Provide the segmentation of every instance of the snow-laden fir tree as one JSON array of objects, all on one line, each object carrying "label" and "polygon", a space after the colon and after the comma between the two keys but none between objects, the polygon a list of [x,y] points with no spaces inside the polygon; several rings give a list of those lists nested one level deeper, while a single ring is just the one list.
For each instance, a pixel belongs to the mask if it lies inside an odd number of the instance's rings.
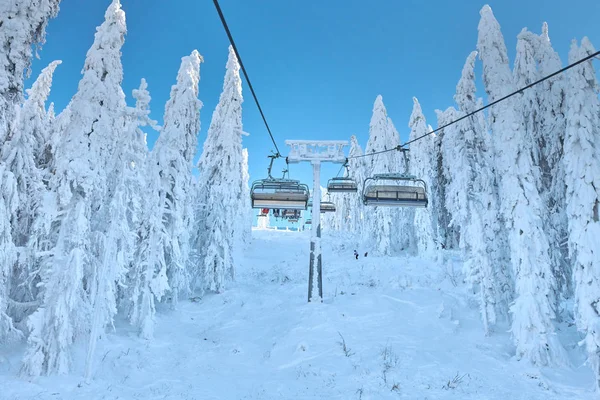
[{"label": "snow-laden fir tree", "polygon": [[350,139],[350,147],[348,155],[348,176],[353,179],[357,186],[357,195],[350,194],[349,199],[349,210],[348,231],[354,233],[361,233],[365,230],[364,219],[365,212],[362,197],[364,181],[366,178],[366,168],[365,159],[363,156],[363,151],[355,135],[352,135]]},{"label": "snow-laden fir tree", "polygon": [[23,88],[25,72],[29,73],[33,47],[39,48],[45,41],[45,31],[48,21],[58,14],[60,0],[3,0],[0,4],[0,135],[0,145],[14,133],[13,125],[17,123],[15,116],[15,106],[23,104]]},{"label": "snow-laden fir tree", "polygon": [[[569,71],[566,89],[567,113],[567,128],[564,146],[564,164],[567,188],[566,196],[568,219],[570,257],[573,263],[573,278],[575,286],[575,311],[577,328],[585,336],[582,342],[588,353],[588,361],[593,369],[596,381],[596,387],[600,390],[600,274],[600,254],[598,250],[598,239],[600,235],[600,117],[599,86],[591,59]],[[569,53],[569,65],[595,52],[591,43],[587,38],[583,38],[579,47],[574,40]]]},{"label": "snow-laden fir tree", "polygon": [[[398,213],[388,207],[371,207],[364,212],[366,227],[364,231],[365,239],[373,241],[372,246],[379,254],[388,255],[392,253],[394,245],[395,218]],[[378,95],[374,103],[369,129],[369,138],[365,153],[367,154],[396,148],[399,144],[400,138],[390,118],[388,118],[386,109],[381,95]],[[367,165],[366,172],[370,175],[376,174],[393,173],[397,172],[397,155],[395,151],[388,152],[368,157],[366,161]]]},{"label": "snow-laden fir tree", "polygon": [[[21,129],[18,108],[23,102],[23,86],[25,73],[29,71],[34,44],[38,49],[45,40],[45,29],[49,19],[56,16],[60,0],[7,0],[0,3],[0,146]],[[2,263],[0,267],[0,340],[15,336],[16,331],[7,313],[9,287],[12,275],[12,268],[17,258],[16,249],[14,245],[11,230],[19,221],[11,221],[11,217],[17,212],[19,205],[15,178],[8,167],[0,160],[0,178],[2,182],[2,198],[0,202],[0,252],[2,256]]]},{"label": "snow-laden fir tree", "polygon": [[[540,84],[544,97],[540,96],[540,131],[545,133],[540,156],[541,180],[542,187],[541,191],[549,216],[549,237],[550,243],[555,243],[552,249],[552,255],[555,260],[554,264],[559,270],[554,274],[562,279],[559,283],[564,297],[568,297],[572,294],[571,265],[568,254],[568,248],[565,244],[565,239],[568,234],[567,218],[565,198],[565,177],[564,164],[562,160],[564,152],[563,145],[565,139],[566,121],[566,108],[565,95],[566,75],[560,74]],[[548,25],[544,23],[542,29],[542,33],[539,37],[539,45],[535,49],[535,55],[538,65],[538,78],[544,77],[561,69],[562,65],[559,55],[552,47],[548,33]]]},{"label": "snow-laden fir tree", "polygon": [[233,256],[239,245],[235,240],[239,238],[236,229],[248,229],[244,226],[247,222],[244,217],[240,222],[240,215],[244,215],[243,183],[242,168],[243,159],[242,154],[242,90],[238,62],[232,47],[230,47],[222,93],[213,115],[198,165],[200,175],[199,198],[202,204],[201,221],[197,227],[197,242],[200,247],[204,275],[202,288],[219,292],[224,288],[226,280],[234,278],[235,272]]},{"label": "snow-laden fir tree", "polygon": [[[452,225],[458,227],[461,232],[459,246],[465,259],[464,272],[467,280],[477,292],[485,331],[488,335],[499,314],[508,318],[508,309],[512,296],[512,290],[509,266],[506,257],[506,244],[505,235],[500,220],[497,191],[493,166],[494,162],[491,145],[483,114],[479,113],[444,129],[442,148],[444,162],[443,175],[446,181],[445,196],[445,204],[452,217]],[[460,110],[451,108],[438,115],[440,125],[444,125],[482,107],[482,100],[476,98],[476,91],[474,70],[477,53],[473,51],[467,58],[454,98]]]},{"label": "snow-laden fir tree", "polygon": [[242,151],[242,181],[241,179],[242,187],[242,191],[240,208],[241,214],[246,220],[238,230],[241,234],[241,242],[247,245],[250,243],[252,231],[251,229],[253,224],[254,216],[253,210],[251,204],[249,180],[248,159],[248,149],[244,148]]},{"label": "snow-laden fir tree", "polygon": [[0,161],[0,273],[0,344],[18,338],[22,335],[19,330],[15,328],[9,309],[10,301],[9,296],[13,274],[12,268],[17,259],[17,251],[13,242],[12,233],[11,216],[14,216],[18,207],[18,196],[15,177],[7,168],[5,164]]},{"label": "snow-laden fir tree", "polygon": [[[490,126],[495,145],[496,161],[502,211],[509,241],[511,261],[516,281],[516,299],[511,307],[512,317],[512,331],[518,358],[525,358],[538,365],[564,361],[564,351],[556,335],[554,326],[555,308],[554,294],[557,286],[550,263],[548,240],[543,228],[543,204],[536,185],[536,172],[532,160],[532,139],[525,136],[522,125],[522,117],[517,110],[518,104],[512,97],[490,108]],[[483,62],[483,78],[486,92],[491,102],[513,91],[515,87],[510,69],[505,43],[499,25],[488,5],[482,7],[477,49]]]},{"label": "snow-laden fir tree", "polygon": [[[409,168],[410,174],[425,181],[428,191],[431,193],[434,176],[434,147],[435,135],[427,135],[431,130],[427,125],[420,105],[417,99],[413,97],[413,110],[409,122],[409,126],[411,130],[409,138],[410,141],[421,138],[410,145],[410,157]],[[414,225],[416,244],[418,254],[423,257],[432,257],[436,248],[435,239],[434,221],[431,205],[427,208],[420,208],[414,211]]]},{"label": "snow-laden fir tree", "polygon": [[11,296],[15,306],[13,318],[21,322],[26,316],[31,303],[36,297],[38,278],[34,272],[39,269],[31,251],[35,251],[40,239],[47,233],[53,214],[52,204],[44,201],[49,197],[44,183],[49,171],[45,170],[46,162],[50,157],[48,148],[50,124],[45,105],[46,100],[50,92],[53,72],[60,61],[55,61],[43,70],[31,88],[27,90],[28,96],[19,114],[19,129],[2,145],[1,159],[13,174],[17,184],[19,203],[13,216],[12,233],[13,241],[19,253],[18,261],[13,265],[13,278]]},{"label": "snow-laden fir tree", "polygon": [[[436,216],[437,234],[440,246],[446,249],[454,249],[458,248],[459,236],[459,230],[458,226],[452,224],[452,216],[445,203],[446,189],[449,180],[444,171],[453,160],[445,158],[449,155],[445,153],[443,144],[446,130],[441,130],[435,135],[434,148],[435,178],[436,183],[431,189],[430,199],[435,200],[434,205],[436,212]],[[436,110],[438,118],[438,128],[452,121],[451,116],[442,114],[440,110]]]},{"label": "snow-laden fir tree", "polygon": [[111,323],[115,312],[116,281],[123,272],[123,263],[116,263],[106,259],[114,250],[114,238],[118,233],[111,220],[110,204],[113,200],[114,189],[110,184],[112,161],[124,128],[125,100],[121,85],[123,74],[120,57],[126,29],[124,13],[118,0],[113,0],[105,14],[105,20],[97,29],[93,44],[87,54],[78,89],[70,104],[70,118],[56,150],[55,169],[50,187],[57,197],[58,212],[48,239],[55,244],[42,264],[42,305],[30,318],[28,323],[30,327],[29,346],[24,362],[24,370],[31,374],[68,372],[70,356],[70,345],[82,331],[88,331],[93,318],[90,347],[92,354],[96,338],[104,326]]},{"label": "snow-laden fir tree", "polygon": [[[153,255],[151,262],[155,266],[154,295],[160,299],[168,289],[171,300],[176,305],[180,293],[189,293],[191,280],[201,272],[194,270],[190,271],[190,233],[193,223],[193,211],[192,174],[193,160],[197,145],[197,138],[200,128],[200,110],[203,104],[198,98],[198,86],[200,78],[200,65],[203,59],[195,49],[190,56],[183,57],[177,77],[177,83],[172,86],[170,98],[166,104],[163,119],[164,123],[157,141],[151,153],[150,158],[153,182],[149,185],[159,209],[155,212],[152,231],[148,239],[152,243],[159,242],[162,247],[156,259]],[[162,234],[154,229],[163,230],[166,234],[166,240],[159,238]],[[163,278],[168,277],[168,284]]]},{"label": "snow-laden fir tree", "polygon": [[151,99],[145,79],[142,79],[138,89],[133,90],[133,96],[136,100],[135,108],[128,109],[128,119],[122,145],[123,149],[121,156],[124,166],[122,182],[118,189],[123,190],[125,220],[129,230],[128,242],[126,248],[130,251],[128,255],[130,259],[125,284],[119,299],[121,306],[127,314],[132,325],[136,327],[141,336],[149,339],[152,335],[154,311],[154,296],[151,290],[151,285],[154,274],[154,265],[148,262],[150,254],[154,254],[159,245],[154,250],[150,249],[151,245],[147,241],[150,222],[156,222],[150,213],[156,211],[153,200],[154,196],[146,191],[149,186],[147,176],[147,162],[148,150],[146,142],[146,135],[141,128],[148,126],[157,130],[156,122],[149,118],[150,111],[149,104]]},{"label": "snow-laden fir tree", "polygon": [[[561,157],[564,132],[564,124],[563,109],[564,97],[561,86],[560,77],[523,92],[518,96],[518,110],[522,115],[521,121],[522,131],[526,140],[532,143],[532,159],[534,167],[532,174],[543,202],[543,207],[549,213],[553,211],[564,211],[564,207],[560,205],[564,198],[564,194],[559,193],[556,200],[553,191],[553,182],[558,185],[561,180],[564,192],[564,179],[562,168],[556,168],[557,162]],[[550,73],[560,69],[560,60],[553,66],[556,70],[549,72],[548,68],[544,68],[544,75],[538,68],[547,60],[539,60],[541,41],[547,41],[524,29],[518,36],[517,50],[513,73],[516,87],[524,87]],[[561,289],[566,289],[569,280],[566,260],[562,245],[566,236],[562,217],[547,217],[542,220],[545,232],[551,240],[550,255],[551,267],[558,283],[553,296],[557,303],[558,308]],[[558,126],[560,130],[555,129],[554,125]]]},{"label": "snow-laden fir tree", "polygon": [[44,286],[42,304],[27,321],[31,331],[28,340],[28,348],[23,361],[23,373],[34,376],[53,373],[64,374],[69,373],[71,362],[71,346],[76,337],[89,331],[89,316],[90,312],[88,296],[83,284],[90,262],[90,227],[85,202],[77,201],[74,206],[66,209],[64,218],[51,259],[52,267],[42,269],[41,276]]},{"label": "snow-laden fir tree", "polygon": [[21,128],[25,132],[21,132],[18,139],[13,137],[12,142],[16,144],[19,140],[21,145],[28,147],[37,168],[42,170],[47,169],[51,163],[53,150],[50,145],[51,135],[51,125],[55,120],[53,104],[46,110],[46,101],[50,93],[54,70],[63,62],[59,60],[50,63],[47,67],[43,69],[31,88],[26,90],[27,98],[23,105],[20,115],[21,121]]},{"label": "snow-laden fir tree", "polygon": [[[565,188],[562,158],[566,122],[565,117],[565,74],[559,74],[526,91],[521,95],[522,103],[520,109],[525,115],[524,126],[533,137],[534,143],[533,159],[539,169],[538,188],[549,217],[544,219],[545,229],[551,243],[550,252],[552,267],[558,283],[558,289],[562,297],[569,297],[572,292],[571,283],[571,271],[565,239],[567,235],[567,221],[565,207]],[[548,34],[548,25],[543,23],[542,34],[538,36],[524,29],[519,36],[514,74],[517,87],[521,87],[556,72],[562,68],[561,61],[556,51],[552,48]]]}]

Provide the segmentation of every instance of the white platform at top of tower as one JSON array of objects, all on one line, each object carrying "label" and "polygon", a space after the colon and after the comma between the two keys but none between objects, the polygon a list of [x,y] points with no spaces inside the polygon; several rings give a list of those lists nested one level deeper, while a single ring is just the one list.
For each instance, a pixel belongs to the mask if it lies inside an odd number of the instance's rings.
[{"label": "white platform at top of tower", "polygon": [[285,144],[290,146],[290,152],[287,157],[287,161],[290,163],[296,163],[304,161],[315,161],[324,162],[343,163],[347,160],[343,150],[345,146],[348,146],[348,141],[338,140],[286,140]]}]

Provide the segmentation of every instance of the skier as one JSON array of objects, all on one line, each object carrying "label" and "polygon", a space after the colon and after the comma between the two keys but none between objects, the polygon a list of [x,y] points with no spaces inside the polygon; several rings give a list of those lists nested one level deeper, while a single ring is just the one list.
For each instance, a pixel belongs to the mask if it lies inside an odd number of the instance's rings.
[{"label": "skier", "polygon": [[357,259],[358,261],[359,256],[358,252],[356,251],[358,250],[354,250],[354,255],[356,260]]}]

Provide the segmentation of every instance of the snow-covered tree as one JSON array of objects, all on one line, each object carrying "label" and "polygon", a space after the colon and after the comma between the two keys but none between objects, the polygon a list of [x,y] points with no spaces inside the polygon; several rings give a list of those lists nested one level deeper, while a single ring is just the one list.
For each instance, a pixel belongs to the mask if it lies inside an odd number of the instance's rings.
[{"label": "snow-covered tree", "polygon": [[[49,151],[46,147],[50,128],[50,124],[45,105],[46,100],[50,92],[53,72],[60,61],[54,61],[47,67],[43,69],[40,75],[31,88],[27,90],[28,96],[19,114],[19,127],[3,145],[1,155],[2,162],[6,163],[8,169],[13,173],[17,186],[18,196],[20,200],[13,216],[12,235],[14,243],[19,253],[18,260],[14,266],[11,296],[13,300],[23,303],[32,301],[36,296],[36,288],[37,278],[30,272],[38,269],[30,251],[35,248],[34,243],[45,234],[51,221],[47,219],[52,216],[52,210],[43,208],[47,197],[45,181],[48,171],[43,168],[48,164],[42,159],[50,159]],[[26,315],[14,315],[20,322]]]},{"label": "snow-covered tree", "polygon": [[[513,97],[490,108],[490,125],[495,145],[497,171],[500,183],[501,206],[509,241],[511,261],[516,281],[516,297],[511,309],[513,318],[512,331],[518,358],[525,358],[538,365],[564,361],[564,351],[556,336],[554,325],[555,314],[553,294],[557,285],[551,269],[548,240],[543,228],[543,204],[536,185],[536,171],[532,161],[532,140],[525,136],[520,115],[517,110],[518,104]],[[486,5],[482,8],[479,26],[478,48],[483,64],[483,79],[490,103],[513,91],[515,87],[502,34],[490,7]]]},{"label": "snow-covered tree", "polygon": [[[566,77],[561,74],[542,83],[541,87],[544,95],[540,102],[540,131],[545,133],[540,156],[541,180],[542,187],[541,192],[550,217],[549,234],[550,243],[555,243],[552,254],[554,259],[555,273],[562,288],[563,295],[568,297],[572,294],[571,265],[568,255],[568,250],[564,243],[568,233],[565,193],[565,176],[564,165],[562,161],[566,126],[566,110],[565,93]],[[561,69],[562,65],[559,55],[552,47],[548,33],[548,26],[544,22],[535,55],[538,65],[539,78],[546,76]]]},{"label": "snow-covered tree", "polygon": [[60,229],[56,247],[52,250],[52,257],[47,261],[50,265],[42,269],[43,295],[43,303],[28,320],[28,325],[31,332],[28,339],[28,348],[24,359],[23,372],[35,376],[53,373],[65,374],[69,372],[71,362],[70,347],[76,337],[89,329],[88,321],[90,312],[88,297],[83,283],[90,263],[89,255],[91,250],[89,217],[87,213],[85,201],[76,201],[75,206],[65,210],[66,215]]},{"label": "snow-covered tree", "polygon": [[[388,207],[371,207],[364,213],[367,227],[364,231],[365,239],[373,241],[373,247],[381,254],[388,255],[392,253],[394,243],[393,236],[395,228],[394,218],[398,213]],[[396,148],[399,144],[400,138],[389,117],[380,94],[375,100],[369,128],[369,138],[366,149],[366,154],[373,153]],[[367,158],[367,173],[371,175],[375,174],[394,173],[398,172],[397,163],[397,155],[395,151],[390,151],[385,153],[375,155]]]},{"label": "snow-covered tree", "polygon": [[[32,49],[34,45],[39,48],[45,39],[45,29],[49,19],[56,16],[60,0],[7,0],[0,3],[0,63],[0,146],[12,138],[15,133],[21,130],[18,108],[23,102],[23,86],[25,73],[29,71],[32,55]],[[15,220],[11,221],[20,208],[15,178],[10,169],[0,160],[0,178],[2,182],[2,195],[0,201],[0,252],[2,256],[0,267],[0,341],[15,336],[16,331],[7,310],[11,278],[13,274],[11,270],[17,258],[17,253],[13,242],[12,231],[19,223]]]},{"label": "snow-covered tree", "polygon": [[78,89],[70,104],[70,117],[56,151],[55,170],[50,187],[57,195],[58,211],[49,240],[56,240],[42,271],[42,305],[30,318],[29,325],[32,329],[24,369],[32,374],[57,372],[62,373],[68,370],[69,347],[81,330],[72,327],[89,327],[92,321],[90,351],[92,355],[96,339],[103,327],[111,322],[115,311],[116,281],[122,273],[122,264],[108,258],[115,251],[115,228],[110,205],[114,200],[115,189],[112,162],[124,129],[125,99],[121,86],[123,75],[120,56],[126,30],[124,13],[118,0],[113,0],[105,14],[105,20],[97,29],[92,47],[88,51]]},{"label": "snow-covered tree", "polygon": [[[567,249],[564,245],[567,229],[565,206],[565,195],[564,172],[561,161],[565,131],[565,101],[564,84],[565,76],[562,74],[549,79],[521,94],[519,110],[524,114],[523,125],[526,135],[534,142],[533,160],[540,173],[536,178],[538,188],[549,217],[544,219],[544,228],[552,245],[550,249],[552,268],[556,277],[559,291],[567,297],[571,294],[570,265],[567,259]],[[514,72],[516,87],[522,87],[559,70],[562,66],[559,56],[552,48],[548,34],[548,25],[544,23],[540,37],[524,29],[519,35]]]},{"label": "snow-covered tree", "polygon": [[[204,270],[203,288],[219,292],[224,288],[226,279],[233,279],[235,275],[234,261],[233,257],[238,245],[235,240],[240,238],[235,229],[248,229],[239,225],[240,215],[245,215],[244,205],[246,200],[242,188],[243,184],[242,167],[243,162],[242,149],[242,92],[238,61],[232,48],[230,47],[222,93],[213,115],[198,166],[200,174],[200,192],[199,197],[204,205],[201,214],[202,223],[198,225],[197,237],[202,241],[201,257]],[[246,220],[242,216],[242,223],[247,224]]]},{"label": "snow-covered tree", "polygon": [[123,156],[125,165],[122,188],[126,190],[125,195],[125,202],[126,220],[130,231],[133,235],[131,245],[131,261],[128,268],[124,293],[120,296],[120,300],[127,313],[132,325],[136,327],[143,338],[151,338],[153,330],[153,320],[155,311],[154,304],[155,299],[151,287],[154,276],[154,265],[148,262],[151,254],[156,254],[156,250],[161,247],[156,243],[151,244],[147,241],[152,223],[157,223],[156,218],[153,214],[157,209],[154,193],[149,193],[147,188],[156,186],[147,184],[153,180],[147,178],[147,162],[148,150],[146,142],[146,134],[142,131],[141,127],[149,126],[154,129],[158,129],[156,122],[149,118],[150,111],[149,104],[151,99],[145,79],[142,79],[139,88],[133,90],[133,96],[136,100],[136,107],[128,110],[129,118],[123,145],[125,149]]},{"label": "snow-covered tree", "polygon": [[[159,209],[154,218],[161,222],[152,223],[155,227],[166,232],[167,240],[157,239],[162,233],[154,231],[149,238],[150,242],[159,241],[163,247],[162,252],[158,259],[150,260],[155,266],[155,277],[168,277],[168,283],[155,281],[158,287],[171,289],[169,293],[173,304],[177,304],[179,294],[190,292],[190,273],[197,274],[198,272],[188,271],[190,248],[190,232],[193,220],[192,193],[192,174],[193,160],[197,145],[197,138],[200,128],[200,110],[203,104],[198,98],[198,86],[200,78],[200,65],[203,59],[195,49],[190,56],[183,57],[177,78],[177,83],[172,86],[170,98],[165,106],[164,123],[157,141],[151,153],[151,162],[158,179],[154,186],[149,186],[158,200]],[[162,292],[153,292],[158,298],[162,297]]]},{"label": "snow-covered tree", "polygon": [[13,174],[7,169],[5,164],[0,162],[0,272],[0,343],[15,339],[19,337],[20,333],[15,327],[9,311],[9,295],[11,287],[12,272],[12,268],[17,259],[17,252],[12,237],[11,220],[11,216],[14,216],[18,207],[18,196],[15,178]]},{"label": "snow-covered tree", "polygon": [[18,123],[15,119],[15,106],[22,104],[24,77],[30,66],[33,47],[39,48],[45,41],[45,31],[48,21],[58,14],[60,0],[5,0],[0,3],[0,56],[0,145],[14,133],[13,124]]},{"label": "snow-covered tree", "polygon": [[[597,389],[600,389],[600,274],[600,253],[598,253],[598,237],[600,237],[600,117],[599,86],[591,60],[574,68],[568,72],[566,104],[567,108],[567,128],[564,146],[564,161],[567,189],[566,195],[568,219],[570,257],[573,263],[573,279],[575,284],[576,318],[577,328],[586,336],[582,342],[585,346],[588,353],[588,361],[594,371]],[[596,51],[587,38],[583,38],[580,47],[573,41],[569,55],[569,63],[573,63]]]},{"label": "snow-covered tree", "polygon": [[348,155],[348,176],[356,182],[357,188],[357,195],[350,194],[349,199],[349,211],[348,230],[353,233],[361,233],[365,230],[364,217],[365,212],[362,200],[363,187],[367,172],[366,171],[365,160],[362,149],[355,135],[352,135],[350,139],[350,147]]},{"label": "snow-covered tree", "polygon": [[[452,177],[443,173],[454,160],[448,158],[444,145],[446,130],[441,130],[436,134],[434,144],[435,183],[431,189],[430,199],[435,200],[433,204],[436,210],[436,215],[437,235],[440,242],[440,247],[447,249],[454,249],[458,248],[459,236],[459,229],[457,225],[451,223],[452,216],[445,203],[446,193],[447,187]],[[447,115],[436,109],[438,120],[438,128],[453,120],[453,116]]]},{"label": "snow-covered tree", "polygon": [[[445,204],[453,218],[451,224],[461,230],[459,246],[465,259],[464,270],[467,280],[478,293],[482,318],[486,335],[490,332],[492,326],[496,323],[497,315],[508,317],[508,309],[512,296],[511,278],[505,249],[506,245],[505,233],[501,226],[494,170],[494,162],[491,145],[483,114],[479,113],[444,129],[442,148],[443,156],[443,176],[446,181],[445,196]],[[477,53],[473,51],[467,58],[454,98],[461,112],[451,107],[443,113],[438,114],[439,124],[444,125],[481,107],[482,99],[477,100],[474,70]]]},{"label": "snow-covered tree", "polygon": [[244,222],[239,230],[241,233],[241,242],[247,245],[251,239],[251,229],[253,224],[254,216],[253,210],[251,206],[248,164],[248,149],[244,148],[242,151],[242,189],[240,209],[242,214],[245,218]]},{"label": "snow-covered tree", "polygon": [[[410,144],[410,157],[409,168],[410,174],[425,181],[430,195],[431,193],[435,174],[434,169],[434,161],[438,157],[434,157],[434,149],[435,135],[427,135],[431,130],[427,125],[419,103],[417,99],[413,97],[413,109],[409,123],[410,131],[409,141],[422,137],[422,138]],[[434,226],[434,221],[431,201],[429,207],[416,209],[414,213],[414,225],[417,249],[420,256],[431,257],[436,247],[435,241],[436,237]]]},{"label": "snow-covered tree", "polygon": [[20,142],[23,146],[27,143],[28,150],[35,162],[35,166],[40,169],[45,169],[50,165],[52,157],[52,149],[50,146],[50,138],[51,134],[50,125],[55,119],[54,115],[53,104],[46,110],[45,104],[51,90],[53,74],[56,68],[62,61],[58,60],[50,63],[47,67],[43,69],[31,88],[26,91],[28,96],[24,104],[20,115],[23,132],[20,132],[19,138],[13,137],[12,142],[16,144]]}]

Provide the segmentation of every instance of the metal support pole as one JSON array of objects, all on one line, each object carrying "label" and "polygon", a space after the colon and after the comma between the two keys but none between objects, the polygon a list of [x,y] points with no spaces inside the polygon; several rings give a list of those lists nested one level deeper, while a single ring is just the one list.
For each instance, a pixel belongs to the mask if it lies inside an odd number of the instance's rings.
[{"label": "metal support pole", "polygon": [[347,159],[343,151],[343,147],[348,145],[348,141],[329,141],[319,140],[315,141],[307,140],[286,140],[286,144],[291,147],[290,152],[286,158],[287,163],[311,162],[313,166],[312,225],[309,264],[308,302],[313,301],[317,297],[320,302],[323,302],[322,261],[321,234],[321,220],[320,216],[321,212],[320,167],[322,162],[327,162],[343,164],[346,163]]},{"label": "metal support pole", "polygon": [[308,290],[308,302],[311,302],[316,295],[314,292],[315,277],[317,281],[316,284],[318,288],[318,300],[322,301],[323,296],[322,285],[322,269],[321,246],[321,238],[320,205],[321,198],[320,181],[320,161],[316,160],[312,161],[313,169],[312,224],[312,231],[310,249],[309,281]]}]

